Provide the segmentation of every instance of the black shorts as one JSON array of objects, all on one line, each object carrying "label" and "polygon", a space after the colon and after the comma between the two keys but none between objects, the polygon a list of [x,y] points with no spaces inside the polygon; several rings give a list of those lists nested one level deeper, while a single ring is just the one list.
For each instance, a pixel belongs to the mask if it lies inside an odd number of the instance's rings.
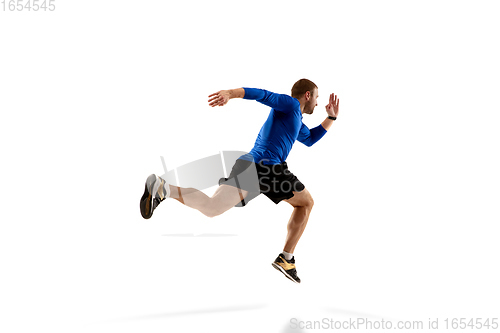
[{"label": "black shorts", "polygon": [[266,165],[261,162],[256,163],[242,159],[237,159],[228,178],[220,178],[219,185],[223,184],[233,186],[249,192],[247,196],[236,206],[240,207],[245,205],[260,194],[264,194],[277,205],[281,200],[288,199],[294,196],[293,192],[299,192],[303,191],[305,187],[295,175],[289,171],[286,162],[280,164],[270,165]]}]

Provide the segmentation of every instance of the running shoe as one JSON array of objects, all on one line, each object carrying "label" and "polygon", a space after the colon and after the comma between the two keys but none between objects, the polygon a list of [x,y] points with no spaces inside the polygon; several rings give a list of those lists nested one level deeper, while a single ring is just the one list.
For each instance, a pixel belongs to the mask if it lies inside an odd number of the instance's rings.
[{"label": "running shoe", "polygon": [[297,274],[295,266],[295,260],[293,256],[291,260],[286,260],[283,254],[281,252],[278,257],[276,259],[272,264],[272,266],[276,269],[280,271],[289,279],[296,283],[300,283],[301,281]]},{"label": "running shoe", "polygon": [[160,177],[156,176],[155,174],[151,174],[147,179],[145,185],[145,190],[143,195],[140,201],[140,208],[141,214],[144,219],[149,219],[152,215],[154,210],[166,197],[166,193],[164,188],[165,180]]}]

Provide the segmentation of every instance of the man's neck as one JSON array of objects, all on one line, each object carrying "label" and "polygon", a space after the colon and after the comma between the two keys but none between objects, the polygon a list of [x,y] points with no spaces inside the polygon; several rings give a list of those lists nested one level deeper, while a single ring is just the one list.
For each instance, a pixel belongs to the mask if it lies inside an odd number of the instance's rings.
[{"label": "man's neck", "polygon": [[305,107],[305,103],[301,100],[299,100],[300,104],[301,113],[303,114],[304,112]]}]

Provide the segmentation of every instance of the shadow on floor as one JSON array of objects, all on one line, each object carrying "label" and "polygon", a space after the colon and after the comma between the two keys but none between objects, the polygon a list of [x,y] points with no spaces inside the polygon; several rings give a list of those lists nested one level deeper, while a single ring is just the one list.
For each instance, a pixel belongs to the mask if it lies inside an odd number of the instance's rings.
[{"label": "shadow on floor", "polygon": [[223,313],[241,311],[245,311],[258,310],[267,307],[267,304],[255,304],[251,305],[240,305],[221,307],[210,308],[181,311],[168,312],[152,314],[133,316],[126,317],[113,320],[105,321],[107,323],[132,321],[147,320],[163,319],[184,316],[189,316],[207,314]]},{"label": "shadow on floor", "polygon": [[388,317],[379,315],[371,314],[360,312],[344,309],[325,307],[324,310],[330,313],[339,315],[343,316],[361,318],[386,319],[391,319]]},{"label": "shadow on floor", "polygon": [[239,236],[236,234],[212,234],[208,233],[202,234],[191,234],[185,233],[187,234],[165,234],[161,236],[174,237],[230,237]]}]

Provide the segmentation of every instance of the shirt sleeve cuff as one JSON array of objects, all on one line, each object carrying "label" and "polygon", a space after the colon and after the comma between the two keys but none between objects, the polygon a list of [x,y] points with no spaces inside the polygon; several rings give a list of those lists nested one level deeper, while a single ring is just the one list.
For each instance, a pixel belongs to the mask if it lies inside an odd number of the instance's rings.
[{"label": "shirt sleeve cuff", "polygon": [[318,127],[320,128],[320,131],[322,135],[326,134],[327,132],[327,131],[323,126],[321,123]]}]

